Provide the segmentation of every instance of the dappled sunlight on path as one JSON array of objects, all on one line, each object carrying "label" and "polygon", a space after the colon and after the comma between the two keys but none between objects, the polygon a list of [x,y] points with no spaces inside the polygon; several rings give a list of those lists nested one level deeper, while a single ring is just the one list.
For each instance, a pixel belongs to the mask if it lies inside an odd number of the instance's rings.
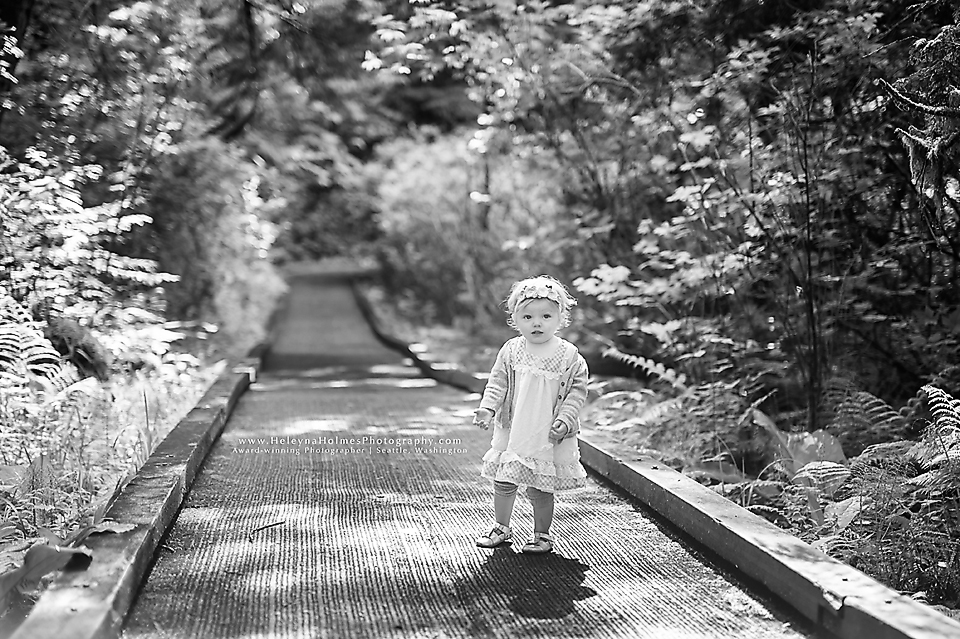
[{"label": "dappled sunlight on path", "polygon": [[[586,491],[558,499],[555,554],[537,557],[519,554],[519,544],[531,531],[530,504],[518,499],[514,523],[517,543],[493,551],[477,549],[472,540],[491,522],[491,488],[479,475],[479,465],[491,435],[470,425],[477,397],[421,379],[377,344],[366,344],[356,363],[324,363],[323,340],[352,343],[360,338],[326,330],[313,337],[312,356],[283,353],[243,397],[198,477],[162,547],[123,632],[126,639],[173,637],[587,637],[800,637],[791,620],[774,611],[699,558],[638,506],[592,479]],[[286,319],[303,332],[309,323],[289,315]],[[313,295],[328,300],[329,282]]]}]

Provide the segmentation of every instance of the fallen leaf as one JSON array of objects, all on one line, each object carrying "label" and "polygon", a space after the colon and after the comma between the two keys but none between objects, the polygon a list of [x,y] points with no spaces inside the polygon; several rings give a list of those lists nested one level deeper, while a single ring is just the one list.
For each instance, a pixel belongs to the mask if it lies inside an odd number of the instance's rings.
[{"label": "fallen leaf", "polygon": [[0,576],[0,615],[6,609],[11,591],[18,586],[28,586],[34,584],[47,574],[63,568],[73,561],[79,558],[88,564],[92,557],[90,550],[86,548],[69,548],[40,543],[31,547],[24,556],[23,565]]}]

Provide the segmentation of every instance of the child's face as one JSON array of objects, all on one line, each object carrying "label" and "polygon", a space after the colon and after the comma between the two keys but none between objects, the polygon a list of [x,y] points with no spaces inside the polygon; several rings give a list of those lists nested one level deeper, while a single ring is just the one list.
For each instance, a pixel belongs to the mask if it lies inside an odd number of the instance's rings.
[{"label": "child's face", "polygon": [[546,299],[535,299],[521,305],[513,314],[514,323],[524,338],[530,342],[536,344],[546,343],[553,337],[559,328],[561,320],[559,307],[556,303]]}]

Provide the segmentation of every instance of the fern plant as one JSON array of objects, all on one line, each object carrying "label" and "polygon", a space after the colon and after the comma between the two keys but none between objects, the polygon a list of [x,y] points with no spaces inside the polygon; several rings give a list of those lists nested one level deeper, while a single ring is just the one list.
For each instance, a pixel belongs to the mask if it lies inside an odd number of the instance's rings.
[{"label": "fern plant", "polygon": [[853,455],[858,454],[870,445],[902,439],[909,425],[904,417],[883,400],[865,391],[846,389],[839,392],[829,385],[824,394],[824,402],[831,406],[832,420],[826,429],[837,436],[847,453]]},{"label": "fern plant", "polygon": [[956,500],[960,499],[960,402],[942,390],[933,386],[928,385],[923,387],[933,419],[920,442],[911,451],[922,472],[911,480],[911,484],[915,485],[922,496]]},{"label": "fern plant", "polygon": [[[960,403],[941,389],[927,384],[917,395],[925,399],[926,411],[931,417],[922,437],[915,441],[899,438],[868,446],[849,463],[851,478],[824,510],[834,515],[818,532],[817,544],[831,554],[898,590],[924,593],[925,600],[931,603],[956,601],[960,593],[960,426]],[[845,407],[837,411],[837,424],[855,425],[876,432],[885,432],[899,425],[892,409],[867,393],[853,392],[841,402]]]},{"label": "fern plant", "polygon": [[60,355],[43,335],[39,322],[34,322],[24,307],[11,297],[0,292],[0,374],[8,384],[12,383],[24,386],[37,379],[50,379],[58,375],[62,369]]},{"label": "fern plant", "polygon": [[929,406],[934,418],[933,426],[938,429],[949,428],[956,428],[960,427],[960,400],[955,399],[943,390],[931,385],[926,385],[921,389],[927,397]]},{"label": "fern plant", "polygon": [[662,363],[641,356],[625,353],[613,346],[609,346],[603,353],[604,356],[612,358],[627,364],[633,367],[641,370],[659,380],[664,381],[680,391],[686,390],[686,376],[682,374],[678,374],[674,369],[668,368]]}]

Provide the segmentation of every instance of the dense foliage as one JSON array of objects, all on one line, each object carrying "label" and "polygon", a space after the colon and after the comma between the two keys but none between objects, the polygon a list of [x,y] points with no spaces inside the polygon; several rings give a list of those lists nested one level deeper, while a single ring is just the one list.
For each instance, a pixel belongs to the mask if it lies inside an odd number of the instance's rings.
[{"label": "dense foliage", "polygon": [[[945,602],[960,599],[956,437],[960,388],[960,175],[960,11],[947,0],[631,0],[512,3],[349,0],[166,0],[77,3],[66,0],[11,0],[0,6],[0,20],[11,28],[0,38],[0,401],[4,432],[41,434],[4,463],[36,466],[55,441],[81,441],[60,450],[87,450],[72,409],[100,402],[91,384],[152,373],[165,383],[200,365],[172,348],[196,327],[204,338],[216,324],[222,347],[239,351],[255,342],[282,286],[272,264],[361,250],[378,257],[393,302],[419,321],[451,324],[494,341],[503,335],[500,301],[514,277],[549,271],[580,291],[581,302],[571,335],[583,350],[633,367],[655,391],[606,397],[638,412],[630,426],[647,448],[683,433],[677,463],[749,506],[893,584]],[[910,561],[878,560],[891,540],[917,551]],[[66,535],[68,516],[12,526],[26,535],[53,524]],[[153,428],[127,444],[125,459],[142,457]],[[109,482],[101,478],[83,490],[101,500]],[[744,489],[747,474],[776,485]]]},{"label": "dense foliage", "polygon": [[[543,245],[577,234],[578,244],[549,247],[566,255],[551,261],[585,293],[601,301],[600,314],[618,324],[617,345],[704,380],[730,370],[770,376],[784,408],[802,409],[806,429],[823,426],[818,400],[834,376],[856,374],[859,387],[892,401],[905,402],[923,383],[955,362],[959,350],[954,197],[949,124],[902,98],[906,92],[920,102],[948,107],[951,57],[939,55],[955,37],[948,3],[854,2],[761,3],[671,2],[502,6],[431,7],[418,13],[419,19],[384,24],[390,45],[381,51],[382,63],[428,58],[423,74],[441,62],[461,71],[484,108],[478,135],[505,142],[479,152],[492,165],[516,155],[550,151],[557,168],[552,189],[563,197],[563,209],[539,227]],[[517,218],[494,204],[492,229]],[[445,49],[432,46],[436,32],[445,34]],[[918,78],[936,77],[916,93]],[[487,191],[510,187],[493,180]]]},{"label": "dense foliage", "polygon": [[[460,290],[505,292],[504,282],[533,270],[550,270],[575,285],[585,298],[574,336],[584,350],[598,349],[635,367],[662,388],[656,400],[642,394],[627,425],[640,440],[680,441],[689,446],[673,461],[709,481],[745,481],[745,471],[781,485],[775,504],[795,514],[778,521],[902,589],[950,603],[960,598],[957,460],[954,442],[958,416],[949,394],[960,395],[960,300],[958,219],[958,10],[946,1],[810,0],[795,3],[697,0],[637,0],[605,3],[424,3],[410,16],[386,16],[371,67],[428,78],[445,69],[462,77],[483,112],[459,140],[473,135],[472,154],[457,162],[415,146],[384,161],[425,167],[410,173],[406,192],[381,188],[384,211],[434,210],[430,194],[410,202],[407,193],[432,193],[428,176],[453,163],[457,189],[441,188],[461,226],[419,230],[431,239],[417,244],[386,231],[410,258],[390,276],[405,281],[460,281]],[[484,320],[491,299],[464,294],[449,312]],[[539,190],[540,215],[532,227],[513,204],[530,194],[530,183]],[[824,474],[806,462],[838,464],[847,487],[810,480]],[[886,543],[917,550],[907,562],[877,556]],[[429,309],[452,302],[423,286],[416,292]],[[852,537],[849,520],[875,523]],[[545,172],[517,163],[534,156]],[[490,260],[476,269],[473,246]],[[821,500],[834,504],[825,520]]]},{"label": "dense foliage", "polygon": [[0,5],[0,275],[0,486],[0,611],[17,599],[11,593],[33,584],[56,563],[40,560],[46,571],[33,570],[27,548],[40,538],[59,544],[80,539],[85,525],[97,524],[111,499],[222,368],[221,357],[241,355],[264,336],[266,322],[284,288],[273,262],[339,253],[348,242],[371,235],[370,208],[357,184],[361,177],[359,158],[394,126],[365,103],[380,85],[359,67],[372,19],[363,4],[210,2],[181,1],[73,3],[67,0],[16,0]]}]

